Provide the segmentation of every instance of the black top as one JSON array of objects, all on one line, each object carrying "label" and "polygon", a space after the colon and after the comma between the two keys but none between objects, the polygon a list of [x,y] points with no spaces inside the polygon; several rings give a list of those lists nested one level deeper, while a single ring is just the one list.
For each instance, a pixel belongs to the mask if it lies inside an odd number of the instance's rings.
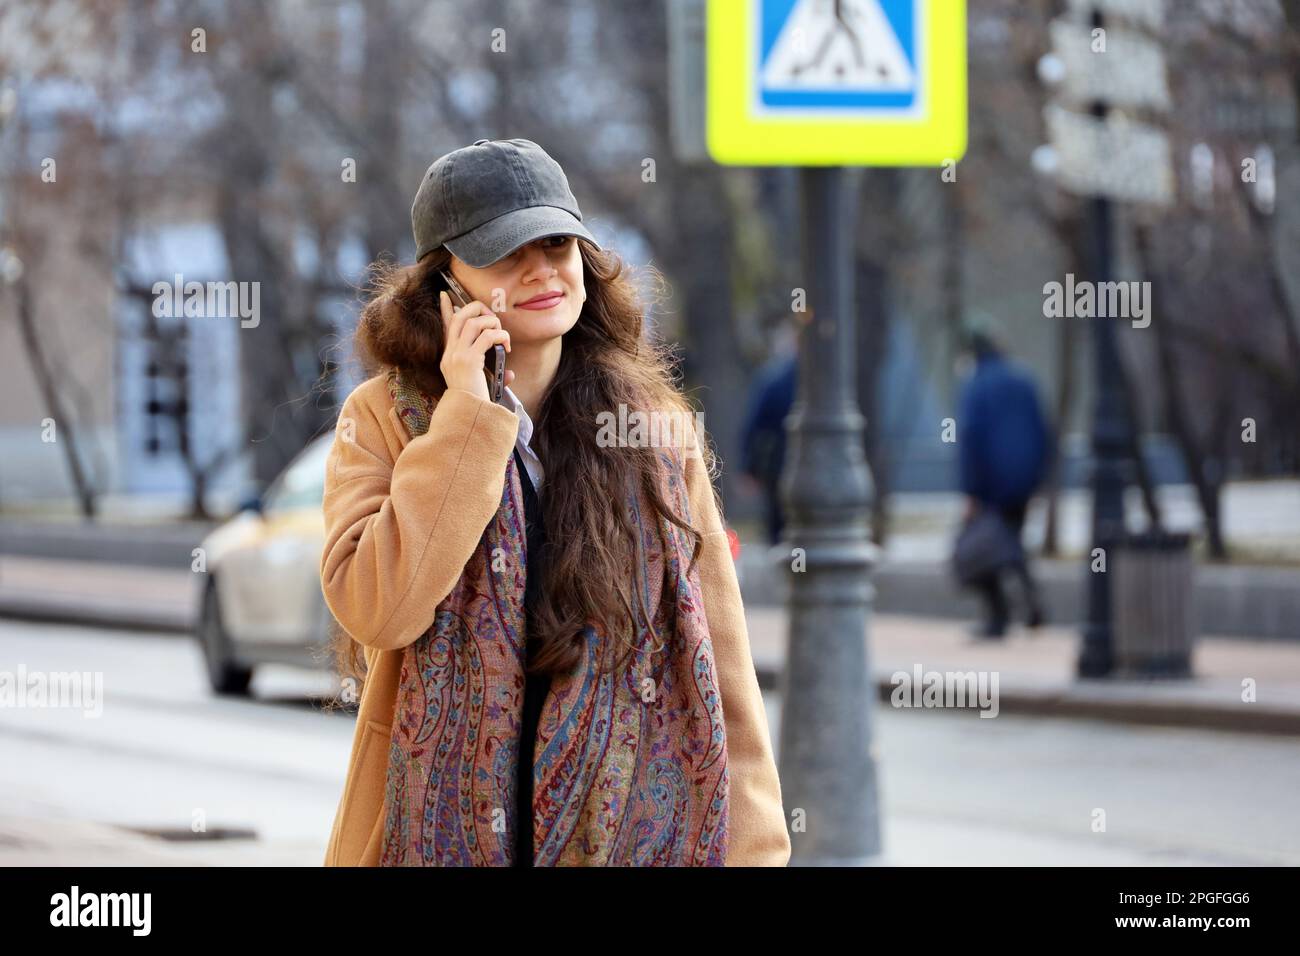
[{"label": "black top", "polygon": [[[534,753],[536,734],[541,712],[550,683],[550,676],[526,674],[526,680],[518,765],[518,788],[515,866],[533,866],[532,798]],[[525,507],[526,549],[525,634],[531,634],[531,618],[541,593],[546,540],[540,500],[535,490],[517,447],[514,453],[516,467],[520,476]]]}]

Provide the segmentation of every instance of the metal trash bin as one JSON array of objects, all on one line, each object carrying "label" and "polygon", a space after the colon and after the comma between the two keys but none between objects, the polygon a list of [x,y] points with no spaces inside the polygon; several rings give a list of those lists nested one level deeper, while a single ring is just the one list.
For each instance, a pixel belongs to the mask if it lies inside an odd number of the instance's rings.
[{"label": "metal trash bin", "polygon": [[1159,532],[1126,534],[1113,556],[1109,567],[1114,616],[1112,633],[1115,676],[1185,678],[1192,676],[1191,659],[1197,629],[1194,582],[1194,568],[1190,548],[1190,535]]}]

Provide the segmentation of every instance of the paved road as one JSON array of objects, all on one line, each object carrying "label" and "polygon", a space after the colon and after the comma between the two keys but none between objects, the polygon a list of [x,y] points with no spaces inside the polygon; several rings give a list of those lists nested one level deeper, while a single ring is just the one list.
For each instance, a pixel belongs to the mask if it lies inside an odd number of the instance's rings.
[{"label": "paved road", "polygon": [[[1300,861],[1300,822],[1295,795],[1300,791],[1300,739],[1199,730],[1132,726],[1096,721],[1000,716],[992,720],[973,715],[883,708],[876,726],[886,860],[903,864],[1152,865],[1297,865]],[[1106,832],[1092,832],[1093,809],[1106,811]],[[779,723],[779,703],[768,703],[770,723]]]},{"label": "paved road", "polygon": [[189,830],[197,812],[205,815],[207,828],[252,828],[262,840],[184,844],[187,856],[234,862],[285,862],[319,864],[341,789],[353,724],[348,715],[320,713],[309,696],[327,689],[330,680],[287,668],[264,668],[256,677],[257,702],[213,697],[209,691],[197,645],[182,636],[130,636],[78,627],[4,621],[0,623],[0,669],[13,670],[19,660],[30,670],[103,671],[104,700],[102,717],[94,718],[72,709],[0,709],[0,814]]},{"label": "paved road", "polygon": [[[218,699],[208,693],[197,648],[187,639],[162,635],[136,636],[87,628],[0,621],[0,670],[102,671],[104,684],[103,715],[91,718],[78,710],[0,707],[0,824],[0,864],[35,855],[46,862],[111,862],[115,853],[139,853],[143,840],[121,848],[94,845],[85,822],[189,831],[196,814],[203,814],[208,828],[250,828],[259,839],[155,844],[178,859],[218,863],[319,864],[342,783],[353,728],[347,715],[321,713],[311,696],[329,688],[329,677],[283,668],[258,671],[253,702]],[[881,709],[877,723],[887,863],[1037,863],[1071,865],[1300,863],[1300,828],[1294,813],[1300,785],[1300,739],[1002,716],[991,720],[963,714]],[[1098,806],[1107,812],[1107,832],[1091,832],[1091,813]],[[13,828],[23,819],[40,833],[25,846]],[[779,743],[780,700],[768,697],[769,717]]]}]

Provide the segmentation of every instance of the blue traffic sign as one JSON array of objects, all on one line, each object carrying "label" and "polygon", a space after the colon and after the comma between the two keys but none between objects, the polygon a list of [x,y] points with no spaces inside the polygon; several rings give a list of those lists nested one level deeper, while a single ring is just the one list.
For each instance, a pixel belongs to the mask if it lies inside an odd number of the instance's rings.
[{"label": "blue traffic sign", "polygon": [[924,13],[920,0],[762,0],[759,29],[759,114],[777,115],[801,110],[830,111],[840,116],[884,117],[917,113],[922,96],[922,64],[917,21]]}]

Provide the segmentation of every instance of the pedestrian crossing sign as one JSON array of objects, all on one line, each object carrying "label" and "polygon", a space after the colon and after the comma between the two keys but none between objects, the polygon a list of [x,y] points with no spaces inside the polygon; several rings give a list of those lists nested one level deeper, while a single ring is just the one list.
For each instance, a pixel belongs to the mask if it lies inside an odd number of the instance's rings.
[{"label": "pedestrian crossing sign", "polygon": [[707,146],[714,161],[728,165],[815,165],[928,166],[962,158],[967,138],[965,0],[708,0],[706,31],[707,67]]}]

